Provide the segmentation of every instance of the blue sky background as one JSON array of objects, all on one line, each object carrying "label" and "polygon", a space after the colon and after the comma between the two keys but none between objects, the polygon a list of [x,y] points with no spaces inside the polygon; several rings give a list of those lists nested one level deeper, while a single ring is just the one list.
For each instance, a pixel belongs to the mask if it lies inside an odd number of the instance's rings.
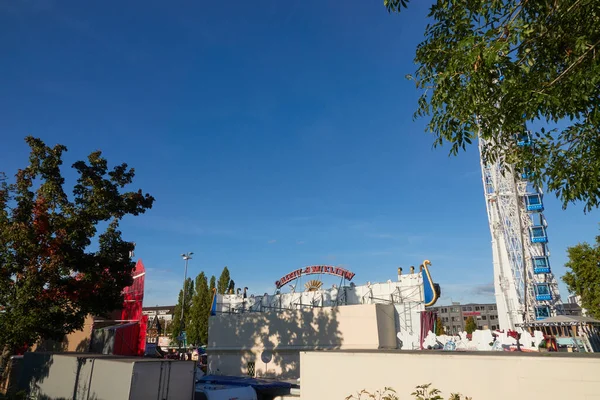
[{"label": "blue sky background", "polygon": [[[67,144],[66,166],[100,148],[111,163],[126,162],[137,169],[136,184],[157,198],[154,209],[142,216],[125,220],[121,226],[126,239],[138,242],[136,252],[148,269],[145,305],[174,303],[183,278],[182,252],[194,251],[189,272],[194,277],[199,271],[218,275],[226,264],[238,286],[248,286],[253,293],[273,292],[275,280],[292,269],[311,264],[332,264],[353,270],[356,284],[395,278],[397,266],[419,265],[425,257],[433,262],[432,273],[443,289],[442,302],[493,301],[491,245],[476,146],[458,157],[448,158],[447,149],[432,150],[432,136],[423,133],[425,120],[412,121],[418,93],[404,75],[414,72],[413,56],[426,26],[427,2],[415,2],[399,15],[388,15],[381,1],[340,1],[166,2],[158,1],[96,2],[37,0],[0,1],[0,135],[0,169],[12,174],[26,163],[28,150],[22,138],[30,133],[52,144]],[[598,231],[598,211],[585,215],[579,205],[563,211],[552,195],[545,198],[554,272],[563,275],[567,246],[593,240]]]}]

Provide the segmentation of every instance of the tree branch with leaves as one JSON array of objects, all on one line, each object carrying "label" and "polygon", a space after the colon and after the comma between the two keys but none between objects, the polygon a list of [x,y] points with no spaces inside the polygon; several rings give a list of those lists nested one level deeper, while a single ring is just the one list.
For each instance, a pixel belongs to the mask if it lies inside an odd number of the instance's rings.
[{"label": "tree branch with leaves", "polygon": [[[538,186],[555,193],[565,208],[571,203],[582,202],[585,212],[600,206],[600,30],[600,2],[593,0],[565,0],[543,1],[511,0],[438,0],[431,6],[428,16],[433,22],[425,28],[425,40],[417,46],[415,61],[418,67],[414,76],[408,76],[422,93],[415,116],[429,118],[427,130],[434,135],[434,146],[450,145],[450,154],[456,155],[479,136],[486,140],[482,155],[487,162],[501,162],[504,167],[533,171],[530,179]],[[400,0],[383,0],[389,12],[399,12],[408,2]],[[519,147],[516,142],[516,136],[531,131],[533,145]]]}]

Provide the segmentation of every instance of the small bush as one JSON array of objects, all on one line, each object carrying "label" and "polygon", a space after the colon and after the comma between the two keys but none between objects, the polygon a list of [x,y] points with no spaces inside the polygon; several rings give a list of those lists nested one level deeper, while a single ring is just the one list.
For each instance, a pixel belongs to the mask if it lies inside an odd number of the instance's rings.
[{"label": "small bush", "polygon": [[399,400],[399,398],[396,394],[396,392],[394,389],[386,387],[383,391],[378,390],[373,393],[371,393],[363,389],[358,393],[356,395],[351,395],[345,398],[345,400],[353,400],[351,399],[358,400],[364,399],[383,400]]},{"label": "small bush", "polygon": [[[386,387],[382,390],[384,391],[378,390],[373,393],[367,391],[363,389],[355,395],[348,396],[345,400],[400,400],[396,393],[397,393],[393,388]],[[432,383],[417,386],[411,396],[416,400],[445,400],[441,395],[441,391],[435,388],[430,388]],[[460,394],[456,393],[452,393],[448,399],[449,400],[472,400],[472,397],[464,397]]]}]

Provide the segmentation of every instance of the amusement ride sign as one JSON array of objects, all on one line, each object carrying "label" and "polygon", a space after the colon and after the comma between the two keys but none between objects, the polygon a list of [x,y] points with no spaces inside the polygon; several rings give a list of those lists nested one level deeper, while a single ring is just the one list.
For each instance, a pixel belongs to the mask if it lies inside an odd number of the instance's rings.
[{"label": "amusement ride sign", "polygon": [[345,279],[350,280],[354,277],[355,273],[349,271],[342,268],[331,266],[307,266],[307,267],[295,270],[280,278],[275,284],[278,289],[291,281],[299,278],[304,275],[327,274],[341,277]]}]

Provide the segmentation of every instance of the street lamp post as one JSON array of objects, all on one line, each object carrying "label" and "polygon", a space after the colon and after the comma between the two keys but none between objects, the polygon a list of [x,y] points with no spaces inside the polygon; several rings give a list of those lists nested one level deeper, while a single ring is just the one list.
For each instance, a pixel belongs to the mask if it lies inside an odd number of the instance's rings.
[{"label": "street lamp post", "polygon": [[[186,290],[186,286],[188,263],[189,260],[192,259],[193,252],[187,252],[189,253],[180,254],[185,261],[184,279],[183,284],[183,290],[181,310],[180,329],[180,336],[184,336],[183,335],[185,330],[184,313],[185,308]],[[183,340],[183,337],[181,341],[180,339],[180,344]]]}]

